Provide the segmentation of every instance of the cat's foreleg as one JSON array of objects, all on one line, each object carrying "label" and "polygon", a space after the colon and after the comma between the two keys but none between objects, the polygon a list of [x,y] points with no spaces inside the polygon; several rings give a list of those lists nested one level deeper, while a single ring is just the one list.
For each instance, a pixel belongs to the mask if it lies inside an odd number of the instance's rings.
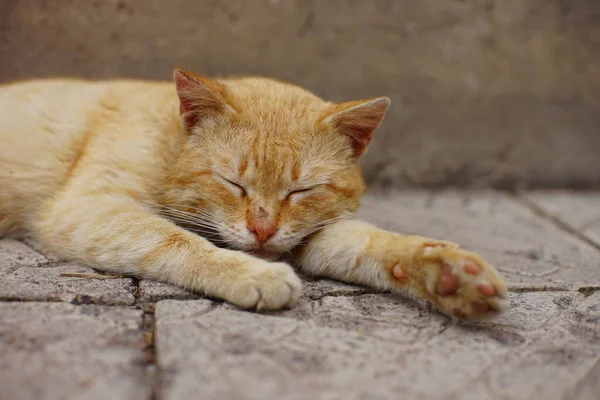
[{"label": "cat's foreleg", "polygon": [[37,239],[48,249],[64,258],[80,261],[95,268],[125,274],[133,274],[160,281],[176,284],[185,288],[223,299],[244,308],[275,309],[292,305],[300,295],[301,282],[288,264],[268,262],[241,252],[218,248],[208,241],[162,218],[131,199],[102,196],[82,198],[64,196],[39,217],[34,229]]},{"label": "cat's foreleg", "polygon": [[464,318],[472,318],[490,315],[508,306],[506,285],[496,270],[479,255],[462,250],[454,243],[417,236],[407,236],[379,229],[365,222],[357,220],[346,220],[329,225],[317,234],[303,247],[298,249],[294,262],[302,271],[312,275],[329,277],[343,281],[365,285],[379,289],[395,291],[426,299],[434,303],[442,312]]}]

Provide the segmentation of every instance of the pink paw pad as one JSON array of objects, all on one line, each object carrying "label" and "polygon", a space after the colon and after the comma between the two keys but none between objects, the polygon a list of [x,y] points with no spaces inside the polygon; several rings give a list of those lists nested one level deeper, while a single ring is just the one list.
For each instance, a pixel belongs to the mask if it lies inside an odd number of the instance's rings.
[{"label": "pink paw pad", "polygon": [[477,275],[482,271],[482,267],[479,265],[471,261],[465,261],[463,268],[466,273],[473,275]]},{"label": "pink paw pad", "polygon": [[452,267],[446,264],[443,269],[438,282],[436,286],[436,293],[442,296],[453,294],[458,290],[459,286],[459,278],[452,274]]},{"label": "pink paw pad", "polygon": [[397,264],[393,266],[392,270],[392,274],[395,279],[400,280],[404,280],[408,278],[408,274],[404,270],[399,264]]},{"label": "pink paw pad", "polygon": [[482,295],[487,296],[494,296],[498,293],[497,292],[495,287],[488,283],[481,283],[477,285],[477,289]]}]

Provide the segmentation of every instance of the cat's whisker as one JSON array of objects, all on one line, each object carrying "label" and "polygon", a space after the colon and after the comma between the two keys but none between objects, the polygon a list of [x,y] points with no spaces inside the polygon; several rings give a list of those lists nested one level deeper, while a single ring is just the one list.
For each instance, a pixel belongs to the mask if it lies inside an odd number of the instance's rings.
[{"label": "cat's whisker", "polygon": [[205,221],[200,220],[196,220],[178,217],[177,216],[173,216],[165,215],[166,218],[174,221],[177,223],[194,225],[195,226],[199,226],[211,228],[216,229],[219,227],[214,224],[210,223],[206,223]]},{"label": "cat's whisker", "polygon": [[[190,230],[194,230],[200,231],[204,233],[209,233],[214,235],[223,232],[233,234],[234,232],[232,229],[221,223],[215,224],[200,220],[192,220],[173,216],[169,217],[176,222],[178,222],[183,225],[186,229]],[[209,230],[205,229],[208,228]]]},{"label": "cat's whisker", "polygon": [[206,223],[219,223],[215,220],[210,220],[202,216],[191,213],[184,212],[180,210],[172,209],[164,209],[160,210],[156,210],[159,214],[172,216],[189,221],[200,221]]},{"label": "cat's whisker", "polygon": [[202,236],[209,238],[212,240],[214,239],[215,240],[224,241],[219,234],[219,233],[213,230],[207,230],[203,228],[199,227],[183,226],[183,228],[189,231],[196,233],[202,234]]},{"label": "cat's whisker", "polygon": [[322,220],[306,228],[301,240],[295,246],[301,246],[307,244],[312,234],[329,225],[343,219],[349,217],[355,213],[347,213],[339,216],[328,219]]},{"label": "cat's whisker", "polygon": [[159,210],[159,212],[168,213],[184,216],[197,219],[201,217],[204,219],[208,219],[203,214],[186,212],[181,210],[171,209],[162,209],[164,210]]},{"label": "cat's whisker", "polygon": [[168,209],[157,210],[158,213],[162,215],[166,215],[171,217],[175,217],[180,220],[188,222],[197,223],[201,223],[205,225],[212,225],[216,227],[221,225],[221,222],[214,218],[208,218],[205,216],[182,211],[180,210],[168,208]]},{"label": "cat's whisker", "polygon": [[[217,219],[216,215],[204,209],[202,209],[188,205],[182,204],[161,204],[160,207],[161,207],[186,213],[194,215],[198,215],[198,214],[206,216],[212,218]],[[192,209],[196,212],[195,213],[191,213],[174,207],[180,207]]]},{"label": "cat's whisker", "polygon": [[321,229],[326,226],[343,219],[351,215],[353,215],[353,213],[348,213],[346,214],[340,215],[340,216],[328,219],[319,221],[311,226],[310,225],[307,229],[308,233],[304,236],[307,236]]},{"label": "cat's whisker", "polygon": [[166,206],[167,205],[152,204],[153,207],[157,208],[156,212],[166,212],[177,213],[177,214],[195,217],[199,216],[198,215],[198,213],[193,213],[172,207]]},{"label": "cat's whisker", "polygon": [[177,216],[179,215],[162,214],[163,216],[174,219],[180,222],[184,223],[197,224],[202,224],[200,225],[215,227],[216,224],[205,221],[201,219],[195,219],[187,217]]},{"label": "cat's whisker", "polygon": [[217,235],[221,230],[215,227],[206,225],[187,223],[180,223],[179,225],[188,230],[196,230],[204,232],[208,234],[212,234]]}]

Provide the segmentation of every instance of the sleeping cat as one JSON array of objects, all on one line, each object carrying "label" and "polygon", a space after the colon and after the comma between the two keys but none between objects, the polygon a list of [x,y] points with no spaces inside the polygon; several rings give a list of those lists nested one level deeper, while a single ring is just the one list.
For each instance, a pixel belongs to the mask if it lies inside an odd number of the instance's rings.
[{"label": "sleeping cat", "polygon": [[442,312],[464,318],[488,316],[507,307],[507,288],[495,269],[477,254],[463,251],[454,243],[385,231],[350,217],[357,208],[364,188],[358,163],[391,103],[387,97],[337,104],[325,101],[296,86],[262,78],[210,79],[176,68],[173,83],[116,80],[101,82],[60,79],[23,82],[0,86],[0,236],[27,236],[44,251],[100,269],[172,283],[203,294],[221,298],[242,308],[274,310],[293,305],[301,294],[301,282],[290,265],[306,273],[415,296],[433,302]]}]

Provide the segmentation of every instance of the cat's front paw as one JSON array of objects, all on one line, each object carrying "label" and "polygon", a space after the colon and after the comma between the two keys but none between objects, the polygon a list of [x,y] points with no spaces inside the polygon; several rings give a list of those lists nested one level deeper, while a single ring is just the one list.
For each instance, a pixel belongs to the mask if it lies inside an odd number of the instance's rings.
[{"label": "cat's front paw", "polygon": [[[496,269],[477,254],[459,249],[458,246],[445,242],[433,243],[426,244],[415,255],[416,260],[421,266],[422,290],[425,290],[426,297],[433,301],[442,312],[461,318],[487,318],[507,308],[509,304],[506,285]],[[396,279],[402,278],[405,273],[401,266],[393,266],[392,275]]]},{"label": "cat's front paw", "polygon": [[292,306],[297,301],[301,294],[301,281],[290,266],[284,263],[277,262],[268,262],[256,259],[249,264],[245,273],[234,281],[231,286],[231,290],[226,300],[233,304],[245,309],[268,310],[275,310]]}]

